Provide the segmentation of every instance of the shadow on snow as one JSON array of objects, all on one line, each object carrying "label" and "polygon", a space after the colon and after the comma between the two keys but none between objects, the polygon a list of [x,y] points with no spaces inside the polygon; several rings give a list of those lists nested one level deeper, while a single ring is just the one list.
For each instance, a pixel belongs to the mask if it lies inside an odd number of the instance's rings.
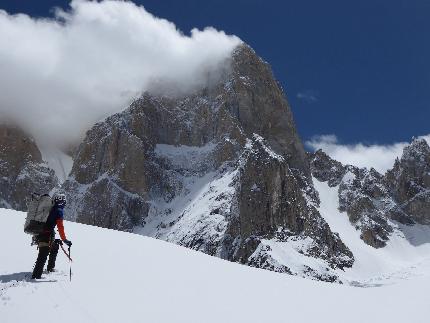
[{"label": "shadow on snow", "polygon": [[10,274],[0,275],[0,283],[7,283],[14,282],[25,281],[33,283],[41,283],[52,282],[56,282],[56,280],[35,280],[31,279],[32,272],[17,272],[19,273],[14,273]]}]

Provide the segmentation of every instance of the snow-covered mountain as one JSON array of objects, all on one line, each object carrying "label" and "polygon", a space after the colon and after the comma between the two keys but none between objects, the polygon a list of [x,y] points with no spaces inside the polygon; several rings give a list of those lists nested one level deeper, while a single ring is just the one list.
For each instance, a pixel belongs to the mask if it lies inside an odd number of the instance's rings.
[{"label": "snow-covered mountain", "polygon": [[[218,84],[206,87],[194,94],[179,98],[145,94],[122,113],[116,114],[97,124],[89,131],[77,151],[70,176],[64,185],[70,200],[67,211],[71,219],[83,223],[127,231],[132,231],[169,241],[225,259],[261,268],[313,277],[334,282],[338,277],[331,274],[332,269],[351,267],[354,256],[332,231],[318,212],[318,196],[313,186],[309,165],[302,143],[297,134],[289,105],[270,68],[250,47],[241,44],[233,53],[230,61],[226,62],[232,68]],[[318,258],[318,267],[304,265],[298,270],[289,266],[288,262],[273,258],[270,243],[287,244],[301,256]]]},{"label": "snow-covered mountain", "polygon": [[[2,323],[41,322],[101,322],[105,323],[128,322],[186,323],[251,322],[339,322],[360,323],[364,322],[417,323],[426,323],[430,314],[427,297],[430,280],[430,261],[427,247],[427,257],[408,267],[400,267],[425,250],[408,255],[412,248],[400,251],[405,245],[391,246],[381,249],[369,247],[357,255],[360,262],[355,272],[367,277],[369,289],[315,281],[239,265],[179,246],[143,236],[75,223],[65,222],[66,231],[74,243],[71,250],[73,280],[69,282],[69,262],[60,250],[57,262],[57,272],[43,275],[43,280],[30,281],[25,278],[31,270],[37,254],[36,248],[30,246],[29,236],[22,233],[25,213],[0,209],[0,244],[7,247],[0,248],[0,319]],[[361,241],[344,217],[327,209],[332,217],[329,223],[349,236],[348,241],[354,241],[361,251]],[[371,278],[371,272],[380,271],[383,267],[400,270]],[[326,208],[325,201],[326,196],[322,196],[322,207]]]},{"label": "snow-covered mountain", "polygon": [[379,173],[374,169],[359,168],[351,165],[344,165],[332,159],[320,150],[310,156],[312,173],[314,177],[320,181],[327,182],[330,187],[338,187],[339,210],[347,214],[352,225],[361,231],[361,239],[367,244],[377,248],[385,247],[387,242],[394,234],[400,225],[412,226],[416,224],[426,225],[430,224],[430,148],[426,140],[417,138],[413,140],[411,144],[405,147],[401,158],[396,160],[393,168],[384,175]]},{"label": "snow-covered mountain", "polygon": [[182,97],[174,97],[145,93],[123,112],[111,116],[93,126],[75,152],[73,158],[51,147],[38,147],[32,139],[14,127],[1,127],[0,148],[0,206],[25,210],[25,197],[33,191],[60,189],[66,191],[69,201],[66,212],[69,220],[111,229],[131,232],[167,241],[228,260],[255,267],[321,280],[369,286],[389,277],[396,277],[425,261],[430,241],[429,225],[430,221],[430,148],[425,140],[414,140],[391,170],[382,175],[376,171],[339,163],[322,152],[306,153],[296,130],[289,105],[269,66],[249,46],[242,44],[234,50],[231,58],[226,61],[223,77],[217,84],[204,85],[199,91]]}]

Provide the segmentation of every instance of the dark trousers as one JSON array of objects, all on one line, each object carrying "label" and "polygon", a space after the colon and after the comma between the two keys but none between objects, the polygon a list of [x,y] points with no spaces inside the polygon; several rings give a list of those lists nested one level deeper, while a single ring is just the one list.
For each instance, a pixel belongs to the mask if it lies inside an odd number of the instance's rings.
[{"label": "dark trousers", "polygon": [[48,232],[50,233],[45,233],[38,235],[36,239],[37,239],[39,251],[38,256],[33,270],[32,279],[40,279],[47,259],[49,255],[47,267],[47,271],[52,271],[55,267],[55,263],[59,248],[59,243],[61,242],[55,240],[55,232]]}]

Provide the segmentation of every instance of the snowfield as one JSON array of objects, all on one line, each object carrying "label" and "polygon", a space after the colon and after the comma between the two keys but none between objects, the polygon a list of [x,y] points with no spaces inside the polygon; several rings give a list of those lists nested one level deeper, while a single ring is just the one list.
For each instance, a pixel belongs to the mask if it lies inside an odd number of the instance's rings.
[{"label": "snowfield", "polygon": [[73,270],[72,282],[69,281],[69,263],[60,250],[57,265],[58,272],[44,275],[44,279],[37,281],[25,280],[25,276],[31,271],[36,257],[36,248],[30,246],[30,236],[23,234],[24,213],[0,209],[0,323],[39,322],[145,322],[156,323],[169,322],[200,323],[223,322],[352,322],[427,323],[430,317],[428,302],[430,283],[430,261],[423,259],[411,275],[382,286],[365,288],[319,282],[235,264],[172,244],[147,237],[69,222],[65,223],[66,233],[74,243],[72,248]]}]

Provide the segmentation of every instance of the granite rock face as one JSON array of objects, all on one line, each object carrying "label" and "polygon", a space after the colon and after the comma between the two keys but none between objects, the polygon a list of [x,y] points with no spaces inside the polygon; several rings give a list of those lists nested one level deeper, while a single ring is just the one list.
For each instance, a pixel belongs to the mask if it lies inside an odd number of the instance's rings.
[{"label": "granite rock face", "polygon": [[309,156],[310,164],[313,176],[322,182],[327,182],[330,187],[334,187],[339,185],[347,171],[347,167],[343,165],[339,162],[335,160],[330,157],[320,149],[313,154],[308,152]]},{"label": "granite rock face", "polygon": [[22,211],[27,211],[27,200],[32,192],[38,192],[49,193],[54,187],[58,186],[58,180],[53,170],[48,167],[43,161],[40,151],[32,138],[16,127],[4,125],[0,125],[0,207],[9,208]]},{"label": "granite rock face", "polygon": [[414,139],[411,144],[405,147],[401,158],[396,160],[393,168],[383,175],[373,169],[359,168],[349,165],[345,166],[332,159],[320,150],[310,156],[310,163],[313,176],[321,182],[327,182],[330,187],[338,186],[339,202],[339,210],[347,214],[351,223],[361,232],[361,237],[364,242],[376,248],[384,247],[397,226],[397,222],[404,225],[423,224],[430,224],[430,148],[424,139]]},{"label": "granite rock face", "polygon": [[327,182],[330,187],[334,187],[338,186],[339,206],[339,210],[346,213],[351,223],[357,230],[361,231],[361,239],[366,243],[376,248],[384,247],[393,229],[389,222],[388,210],[394,204],[389,194],[388,190],[383,183],[383,176],[373,169],[360,168],[349,165],[344,166],[339,162],[331,158],[321,150],[319,150],[310,156],[310,162],[312,173],[316,180],[323,182]]},{"label": "granite rock face", "polygon": [[[257,261],[265,267],[271,267],[275,270],[289,272],[287,268],[281,269],[263,256],[264,262],[255,256],[253,248],[257,240],[260,245],[259,253],[265,249],[270,248],[270,244],[274,241],[279,244],[306,240],[312,242],[302,252],[311,257],[324,259],[334,268],[350,267],[353,262],[353,256],[337,235],[332,233],[328,225],[321,217],[317,210],[319,203],[318,196],[313,187],[307,183],[307,179],[303,174],[288,166],[282,156],[267,154],[268,147],[262,137],[255,135],[250,150],[246,152],[240,171],[241,177],[240,189],[238,190],[241,214],[240,223],[232,223],[231,229],[241,233],[241,237],[244,242],[236,255],[238,261],[246,263],[251,258],[253,262]],[[324,280],[333,280],[333,277],[317,277]]]},{"label": "granite rock face", "polygon": [[349,166],[347,172],[343,178],[339,186],[339,210],[347,213],[351,222],[357,229],[361,230],[361,239],[366,243],[376,248],[384,247],[389,238],[389,235],[393,232],[393,228],[390,223],[389,210],[394,204],[386,188],[382,183],[383,176],[372,168],[369,170],[364,168],[360,169]]},{"label": "granite rock face", "polygon": [[401,211],[413,219],[416,223],[423,224],[430,224],[430,148],[425,139],[414,139],[411,144],[404,149],[402,157],[396,160],[394,167],[385,175],[385,181],[396,202],[399,204]]},{"label": "granite rock face", "polygon": [[[351,266],[354,259],[352,254],[318,213],[318,196],[312,184],[311,174],[305,151],[295,129],[290,108],[267,63],[263,61],[247,45],[240,45],[233,53],[229,62],[231,69],[219,84],[184,97],[174,98],[145,94],[123,112],[108,118],[91,129],[75,155],[73,169],[64,187],[71,200],[66,213],[75,221],[126,231],[132,231],[166,240],[226,259],[258,267],[331,281],[337,280],[334,269]],[[276,258],[276,250],[287,245],[300,257],[315,257],[328,269],[322,275],[314,268],[304,266],[299,270],[290,268],[288,263],[280,263]]]}]

